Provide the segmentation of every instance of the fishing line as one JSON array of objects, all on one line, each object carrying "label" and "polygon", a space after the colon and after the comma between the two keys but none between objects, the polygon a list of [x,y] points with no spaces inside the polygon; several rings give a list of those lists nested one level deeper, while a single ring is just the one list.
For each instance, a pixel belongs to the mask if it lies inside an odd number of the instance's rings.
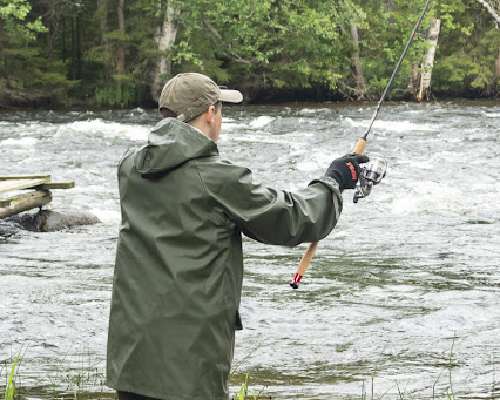
[{"label": "fishing line", "polygon": [[431,0],[426,0],[424,8],[413,29],[402,53],[396,65],[381,97],[380,98],[375,111],[374,112],[367,130],[365,134],[364,133],[363,138],[366,142],[367,137],[371,131],[374,123],[378,116],[381,106],[390,90],[397,74],[398,73],[403,61],[405,58],[410,47],[414,40],[416,33],[419,29],[428,11],[429,5]]},{"label": "fishing line", "polygon": [[[368,127],[364,135],[358,139],[353,150],[353,154],[364,154],[368,137],[379,114],[381,107],[393,84],[395,78],[421,25],[428,11],[431,0],[426,0],[423,10],[418,19],[409,37],[382,95],[379,100]],[[386,164],[385,160],[379,159],[373,159],[361,168],[358,183],[355,190],[353,198],[354,203],[357,203],[360,198],[366,197],[371,193],[373,186],[379,183],[385,175],[386,168]],[[299,263],[297,270],[293,275],[289,285],[294,289],[297,289],[316,252],[318,242],[312,242]]]}]

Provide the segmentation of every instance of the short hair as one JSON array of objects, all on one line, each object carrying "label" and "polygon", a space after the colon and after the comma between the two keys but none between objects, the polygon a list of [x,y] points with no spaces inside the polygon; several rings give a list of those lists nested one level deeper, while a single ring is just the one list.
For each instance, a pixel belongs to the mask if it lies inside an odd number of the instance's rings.
[{"label": "short hair", "polygon": [[163,118],[174,118],[178,115],[170,109],[163,107],[161,108],[160,109],[160,114],[161,114]]},{"label": "short hair", "polygon": [[[160,113],[163,119],[164,118],[176,118],[178,114],[167,108],[164,107],[160,108]],[[221,109],[222,105],[222,101],[218,101],[214,104],[210,105],[215,107],[217,112]],[[186,122],[190,122],[194,120],[200,116],[198,115]]]}]

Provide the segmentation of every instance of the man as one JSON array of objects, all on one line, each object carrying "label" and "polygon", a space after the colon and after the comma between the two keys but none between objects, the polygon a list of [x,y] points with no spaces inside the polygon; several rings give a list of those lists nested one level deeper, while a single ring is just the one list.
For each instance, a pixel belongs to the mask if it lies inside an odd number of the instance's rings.
[{"label": "man", "polygon": [[200,74],[179,74],[165,84],[159,102],[160,111],[164,119],[151,131],[147,146],[124,157],[118,169],[122,221],[117,249],[108,339],[107,384],[117,390],[120,399],[154,398],[168,400],[220,400],[228,398],[228,377],[233,354],[235,333],[241,326],[238,310],[242,287],[243,265],[241,234],[267,244],[290,245],[320,240],[329,234],[336,224],[342,208],[341,191],[355,187],[360,163],[368,161],[367,157],[350,155],[334,161],[324,176],[315,180],[305,189],[294,193],[267,188],[253,182],[250,170],[222,161],[219,157],[216,142],[220,134],[222,121],[221,102],[241,102],[243,97],[238,91],[221,89],[209,78]]}]

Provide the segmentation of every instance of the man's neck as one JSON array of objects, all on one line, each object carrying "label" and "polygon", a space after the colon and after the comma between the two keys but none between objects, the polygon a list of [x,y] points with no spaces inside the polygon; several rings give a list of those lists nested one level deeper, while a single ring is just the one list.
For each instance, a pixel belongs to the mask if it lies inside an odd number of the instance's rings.
[{"label": "man's neck", "polygon": [[211,140],[212,140],[209,135],[208,130],[207,128],[201,125],[203,124],[197,123],[199,121],[194,121],[193,123],[189,123],[189,122],[187,123],[201,134]]}]

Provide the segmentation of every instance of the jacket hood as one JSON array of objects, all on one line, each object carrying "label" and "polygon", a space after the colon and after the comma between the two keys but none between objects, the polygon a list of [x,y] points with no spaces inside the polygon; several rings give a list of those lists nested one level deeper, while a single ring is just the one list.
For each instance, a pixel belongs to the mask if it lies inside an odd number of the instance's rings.
[{"label": "jacket hood", "polygon": [[137,152],[135,159],[135,169],[144,177],[150,177],[167,173],[172,170],[193,159],[218,155],[217,144],[189,125],[172,118],[166,118],[158,123],[151,131],[148,138],[148,144]]}]

